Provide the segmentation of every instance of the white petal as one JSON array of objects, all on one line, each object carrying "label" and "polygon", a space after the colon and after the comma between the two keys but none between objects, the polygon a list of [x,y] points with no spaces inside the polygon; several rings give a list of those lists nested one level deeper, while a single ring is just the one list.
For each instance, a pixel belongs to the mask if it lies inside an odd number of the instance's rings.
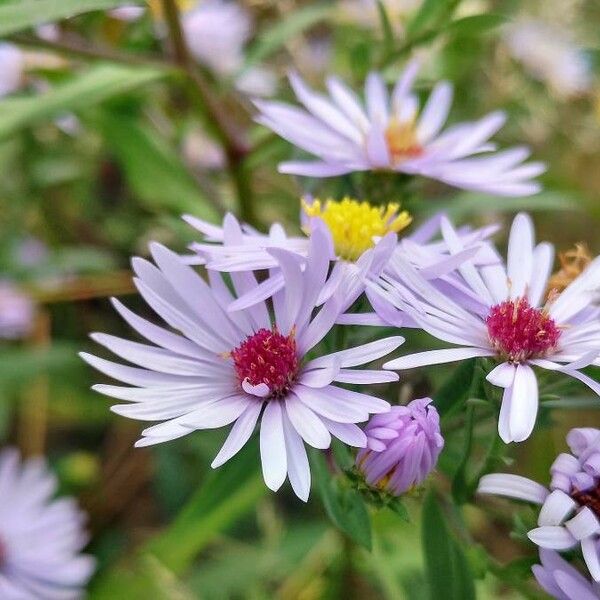
[{"label": "white petal", "polygon": [[293,489],[297,496],[305,502],[308,500],[311,484],[311,473],[305,448],[302,440],[292,425],[284,412],[283,415],[283,424],[286,448],[287,466],[289,479]]},{"label": "white petal", "polygon": [[494,368],[486,377],[489,382],[499,387],[506,388],[511,387],[513,384],[516,371],[515,365],[508,363],[502,363]]},{"label": "white petal", "polygon": [[398,358],[388,362],[383,365],[383,369],[390,369],[399,370],[435,364],[440,364],[477,357],[490,356],[494,354],[491,350],[479,348],[457,348],[429,351],[417,353]]},{"label": "white petal", "polygon": [[517,367],[514,380],[512,392],[509,419],[509,426],[512,439],[516,442],[520,442],[525,440],[530,436],[535,424],[538,408],[538,390],[537,379],[532,369],[527,365],[522,364]]},{"label": "white petal", "polygon": [[478,487],[478,493],[499,495],[521,500],[542,505],[550,492],[545,487],[529,479],[518,475],[497,473],[486,475],[480,479]]},{"label": "white petal", "polygon": [[252,434],[262,407],[262,403],[257,401],[249,405],[242,415],[237,419],[219,452],[211,464],[211,468],[217,468],[223,464],[236,454],[246,443]]},{"label": "white petal", "polygon": [[306,443],[316,448],[325,449],[329,447],[331,443],[331,437],[329,432],[319,417],[313,411],[300,401],[298,397],[291,393],[285,400],[285,410],[290,421],[296,430]]},{"label": "white petal", "polygon": [[587,507],[584,507],[571,519],[565,523],[565,526],[576,540],[581,540],[594,534],[600,531],[600,524],[596,516],[592,510]]},{"label": "white petal", "polygon": [[522,297],[531,279],[533,260],[534,228],[530,217],[524,213],[519,213],[514,220],[511,229],[508,248],[507,265],[507,272],[510,282],[510,294],[511,298]]},{"label": "white petal", "polygon": [[543,526],[545,527],[536,528],[528,532],[528,536],[531,541],[542,548],[557,550],[565,550],[571,548],[576,545],[577,541],[569,532],[565,527],[553,526]]},{"label": "white petal", "polygon": [[538,517],[538,526],[556,526],[561,525],[567,516],[577,507],[577,503],[569,496],[561,490],[554,490],[545,500]]},{"label": "white petal", "polygon": [[582,540],[581,545],[583,556],[587,567],[592,577],[596,582],[600,582],[600,562],[599,553],[597,545],[597,540],[593,537],[589,537]]},{"label": "white petal", "polygon": [[266,484],[271,490],[276,491],[280,488],[286,478],[287,470],[287,454],[282,419],[282,408],[280,402],[274,401],[268,403],[264,412],[261,423],[260,432],[260,450],[263,476]]}]

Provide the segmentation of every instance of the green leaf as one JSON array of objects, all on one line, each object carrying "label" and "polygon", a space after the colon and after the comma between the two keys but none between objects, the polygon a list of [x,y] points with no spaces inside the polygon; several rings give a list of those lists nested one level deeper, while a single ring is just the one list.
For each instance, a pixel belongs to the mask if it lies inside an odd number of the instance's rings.
[{"label": "green leaf", "polygon": [[413,38],[422,34],[426,31],[435,29],[444,25],[449,19],[461,0],[425,0],[418,11],[407,25],[406,30],[409,39]]},{"label": "green leaf", "polygon": [[123,4],[123,0],[19,0],[0,5],[0,36],[5,36],[26,29],[65,18],[69,18],[89,11],[110,9]]},{"label": "green leaf", "polygon": [[313,471],[322,500],[327,513],[334,524],[357,543],[370,550],[372,545],[371,523],[368,512],[359,492],[351,487],[347,479],[342,476],[332,476],[328,469],[324,454],[315,450],[312,454]]},{"label": "green leaf", "polygon": [[476,363],[475,359],[469,359],[461,362],[452,372],[450,376],[433,396],[434,403],[441,416],[445,415],[451,411],[459,408],[468,395],[469,390],[474,376]]},{"label": "green leaf", "polygon": [[394,37],[393,28],[390,22],[388,14],[385,6],[382,0],[377,0],[377,7],[380,21],[384,36],[384,42],[383,47],[384,53],[389,53],[393,49],[394,43]]},{"label": "green leaf", "polygon": [[154,130],[135,121],[127,115],[116,115],[105,113],[99,119],[99,124],[107,142],[123,169],[129,185],[139,199],[151,210],[162,211],[167,210],[179,213],[190,212],[199,217],[211,220],[219,220],[219,214],[202,194],[197,184],[182,162],[174,148]]},{"label": "green leaf", "polygon": [[447,600],[474,600],[476,596],[472,573],[466,558],[461,548],[449,529],[434,493],[430,492],[426,497],[423,508],[422,542],[431,599],[436,600],[443,598]]},{"label": "green leaf", "polygon": [[504,24],[509,21],[508,17],[504,15],[489,13],[468,16],[451,22],[447,28],[447,32],[464,36],[472,36],[479,35]]},{"label": "green leaf", "polygon": [[323,4],[314,6],[308,6],[296,11],[275,23],[258,36],[257,40],[250,46],[246,54],[246,60],[241,70],[241,74],[250,67],[263,61],[278,50],[294,36],[328,18],[335,8],[330,5]]},{"label": "green leaf", "polygon": [[0,138],[7,137],[15,133],[19,129],[37,122],[53,118],[70,111],[75,111],[99,104],[107,99],[130,91],[145,84],[163,77],[164,73],[159,70],[142,67],[129,67],[114,65],[97,65],[74,77],[65,83],[55,86],[45,93],[32,97],[9,98],[0,102]]}]

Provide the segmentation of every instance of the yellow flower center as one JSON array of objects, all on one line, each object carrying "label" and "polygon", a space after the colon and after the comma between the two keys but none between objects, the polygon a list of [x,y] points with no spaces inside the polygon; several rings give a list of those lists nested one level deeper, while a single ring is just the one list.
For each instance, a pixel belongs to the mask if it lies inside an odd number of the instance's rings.
[{"label": "yellow flower center", "polygon": [[402,122],[392,119],[389,124],[385,132],[385,136],[390,154],[393,162],[397,164],[407,159],[419,156],[422,152],[422,148],[417,141],[414,121],[411,120]]},{"label": "yellow flower center", "polygon": [[[156,20],[163,20],[163,9],[161,0],[148,0],[149,7],[153,17]],[[186,12],[192,9],[196,3],[195,0],[176,0],[177,6],[180,12]]]},{"label": "yellow flower center", "polygon": [[355,262],[366,250],[374,246],[374,237],[380,237],[390,232],[399,232],[411,224],[412,218],[407,211],[398,212],[400,208],[399,203],[390,203],[385,206],[373,206],[367,201],[360,202],[346,197],[342,201],[328,200],[323,204],[320,200],[316,200],[310,205],[303,201],[303,210],[308,217],[320,217],[325,223],[331,232],[337,256],[342,259]]}]

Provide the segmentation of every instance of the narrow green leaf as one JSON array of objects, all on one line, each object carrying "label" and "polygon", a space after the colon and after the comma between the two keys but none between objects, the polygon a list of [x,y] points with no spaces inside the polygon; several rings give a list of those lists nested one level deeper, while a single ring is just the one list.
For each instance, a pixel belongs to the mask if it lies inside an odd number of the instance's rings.
[{"label": "narrow green leaf", "polygon": [[481,14],[464,17],[451,22],[447,28],[447,32],[467,36],[479,35],[504,24],[509,21],[508,17],[500,14],[486,13],[488,14]]},{"label": "narrow green leaf", "polygon": [[308,6],[297,11],[278,21],[264,31],[250,47],[246,55],[246,60],[241,70],[242,74],[250,67],[263,61],[279,49],[294,36],[328,18],[335,8],[331,5],[321,4],[314,6]]},{"label": "narrow green leaf", "polygon": [[218,221],[219,215],[215,209],[202,194],[197,184],[170,143],[149,127],[135,121],[128,116],[105,113],[97,120],[108,144],[123,168],[129,185],[142,203],[152,210],[168,210],[177,213],[189,212],[202,218]]},{"label": "narrow green leaf", "polygon": [[115,65],[98,65],[78,74],[67,82],[54,87],[47,92],[33,97],[8,98],[0,102],[0,138],[11,136],[17,130],[37,122],[53,118],[70,111],[75,111],[99,104],[107,99],[130,91],[145,84],[163,77],[164,73],[156,69],[127,67]]},{"label": "narrow green leaf", "polygon": [[436,600],[443,598],[447,600],[474,600],[476,596],[472,573],[466,558],[456,539],[451,534],[434,493],[430,492],[426,497],[423,508],[422,537],[422,542],[431,599]]},{"label": "narrow green leaf", "polygon": [[385,6],[382,0],[377,0],[377,7],[380,21],[384,37],[384,41],[383,48],[385,54],[389,53],[393,49],[394,43],[394,37],[393,28],[390,22],[388,14]]},{"label": "narrow green leaf", "polygon": [[372,538],[370,518],[365,505],[358,491],[350,487],[348,480],[341,476],[333,477],[328,469],[325,458],[322,452],[314,451],[311,457],[315,478],[326,512],[334,524],[356,542],[370,550],[372,545]]},{"label": "narrow green leaf", "polygon": [[450,18],[452,14],[460,2],[460,0],[425,0],[418,11],[409,22],[406,29],[408,38],[411,39],[421,34],[425,31],[443,27]]},{"label": "narrow green leaf", "polygon": [[5,36],[26,29],[65,18],[69,18],[89,11],[110,9],[123,4],[125,0],[20,0],[0,5],[0,36]]}]

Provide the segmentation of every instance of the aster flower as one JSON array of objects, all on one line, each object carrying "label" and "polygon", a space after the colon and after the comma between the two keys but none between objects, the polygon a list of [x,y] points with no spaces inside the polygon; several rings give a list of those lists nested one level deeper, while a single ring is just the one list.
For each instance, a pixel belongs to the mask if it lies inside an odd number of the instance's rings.
[{"label": "aster flower", "polygon": [[24,337],[30,332],[33,326],[35,315],[35,307],[33,301],[25,294],[21,292],[9,280],[0,280],[0,339],[16,339]]},{"label": "aster flower", "polygon": [[546,170],[542,163],[522,164],[530,152],[524,147],[488,154],[496,148],[488,139],[504,124],[505,116],[502,112],[492,113],[478,121],[457,124],[440,133],[451,106],[452,88],[447,82],[438,83],[419,116],[417,97],[410,91],[417,72],[417,62],[412,62],[397,82],[390,98],[381,74],[371,73],[365,83],[366,110],[352,90],[334,76],[327,80],[329,98],[312,91],[297,74],[290,74],[291,86],[304,109],[280,102],[256,100],[256,105],[260,112],[256,120],[300,148],[316,156],[320,160],[281,163],[279,170],[284,173],[317,177],[328,177],[359,171],[388,170],[437,179],[452,186],[504,196],[523,196],[537,193],[541,187],[531,179]]},{"label": "aster flower", "polygon": [[57,481],[42,459],[32,459],[21,462],[17,450],[3,450],[0,454],[0,597],[6,600],[42,599],[47,600],[75,600],[82,597],[82,589],[87,583],[95,568],[94,558],[79,553],[88,541],[84,530],[85,514],[78,509],[71,498],[51,499],[57,488]]},{"label": "aster flower", "polygon": [[16,45],[3,41],[0,45],[0,98],[16,91],[20,88],[23,82],[25,64],[23,52]]},{"label": "aster flower", "polygon": [[[125,366],[83,353],[83,358],[98,370],[133,387],[97,385],[94,390],[131,403],[112,407],[114,412],[131,418],[163,422],[145,429],[136,446],[146,446],[176,439],[197,430],[233,425],[230,434],[212,464],[214,469],[233,457],[249,439],[261,414],[260,443],[263,476],[268,487],[276,491],[288,477],[296,494],[305,501],[310,491],[310,474],[304,442],[318,448],[328,448],[332,435],[353,446],[366,446],[366,436],[355,424],[367,420],[370,413],[389,411],[389,403],[372,396],[340,388],[335,383],[366,384],[397,381],[386,372],[352,368],[382,357],[402,343],[403,338],[393,337],[308,360],[306,356],[328,333],[339,313],[339,300],[332,298],[313,316],[319,291],[326,283],[332,243],[325,227],[314,228],[306,259],[280,248],[269,249],[284,277],[285,285],[273,298],[273,318],[263,301],[243,311],[228,313],[223,309],[234,299],[219,272],[209,271],[209,285],[177,255],[159,244],[150,245],[157,266],[138,258],[133,260],[137,288],[151,308],[178,334],[139,317],[115,300],[114,307],[133,328],[155,345],[142,344],[103,334],[93,334],[93,339],[137,367]],[[230,274],[237,295],[252,289],[258,284],[250,271]]]},{"label": "aster flower", "polygon": [[550,550],[566,550],[580,546],[585,562],[592,577],[596,582],[600,581],[600,478],[600,430],[592,428],[571,429],[566,439],[572,453],[561,453],[550,468],[552,477],[549,489],[527,478],[510,474],[490,474],[481,478],[478,489],[478,493],[504,496],[536,504],[541,506],[537,527],[528,533],[529,539],[542,548]]},{"label": "aster flower", "polygon": [[[311,198],[305,198],[302,203],[301,221],[303,230],[309,235],[314,220],[325,222],[333,240],[335,262],[331,276],[319,295],[319,304],[331,297],[344,282],[344,311],[365,291],[365,277],[375,276],[385,268],[393,254],[403,256],[430,278],[441,278],[455,269],[460,260],[473,255],[478,243],[496,230],[495,226],[472,231],[468,228],[460,230],[459,234],[466,248],[465,253],[450,257],[445,242],[434,239],[439,230],[440,216],[434,217],[410,234],[404,235],[397,245],[397,234],[402,234],[411,221],[410,215],[394,202],[384,206],[374,206],[367,202],[346,198],[340,201],[328,200],[324,202]],[[269,297],[283,287],[283,277],[277,268],[277,262],[270,252],[270,248],[284,248],[305,258],[308,250],[308,237],[289,236],[280,224],[274,224],[266,235],[238,222],[232,215],[226,215],[222,228],[187,214],[183,219],[203,234],[204,240],[200,243],[194,243],[189,247],[195,253],[185,259],[191,264],[205,264],[207,268],[225,272],[234,272],[242,270],[269,270],[270,276],[250,294],[244,294],[232,303],[229,310],[238,310]],[[382,325],[381,319],[373,313],[340,315],[339,323]],[[398,319],[397,315],[388,315],[396,325]]]},{"label": "aster flower", "polygon": [[[538,408],[538,382],[532,366],[566,374],[582,382],[600,395],[600,384],[578,370],[588,365],[597,363],[600,352],[600,328],[597,309],[594,305],[595,292],[600,284],[600,259],[596,259],[560,294],[546,292],[553,261],[553,247],[546,242],[535,246],[532,222],[526,214],[519,214],[513,222],[509,240],[507,266],[500,263],[477,268],[471,261],[464,261],[457,269],[471,293],[467,303],[464,295],[442,293],[404,260],[398,259],[393,264],[394,274],[386,271],[376,283],[370,283],[371,290],[391,306],[407,312],[417,324],[436,338],[460,347],[411,354],[388,362],[384,367],[399,370],[478,357],[493,357],[500,362],[487,376],[489,382],[504,389],[498,429],[500,436],[506,443],[523,441],[529,437],[534,426]],[[452,252],[461,252],[463,247],[449,221],[443,219],[442,232]]]},{"label": "aster flower", "polygon": [[145,7],[137,5],[126,5],[109,10],[108,13],[114,19],[126,22],[133,22],[137,21],[142,18],[146,11]]},{"label": "aster flower", "polygon": [[531,568],[537,581],[544,591],[557,600],[600,600],[600,585],[596,582],[591,582],[587,579],[576,569],[566,561],[555,551],[544,549],[540,549],[539,555],[541,564],[536,564]]},{"label": "aster flower", "polygon": [[524,19],[513,24],[505,30],[504,40],[512,56],[521,63],[531,76],[545,83],[560,96],[572,96],[588,91],[592,85],[592,77],[590,61],[581,47],[577,46],[569,37],[564,26],[555,26],[550,23],[534,19]]},{"label": "aster flower", "polygon": [[390,412],[373,416],[365,428],[367,439],[367,447],[359,451],[356,460],[357,469],[364,475],[366,483],[397,496],[402,495],[413,487],[421,484],[435,467],[445,441],[440,433],[439,416],[429,397],[414,400],[405,406],[393,406]]}]

